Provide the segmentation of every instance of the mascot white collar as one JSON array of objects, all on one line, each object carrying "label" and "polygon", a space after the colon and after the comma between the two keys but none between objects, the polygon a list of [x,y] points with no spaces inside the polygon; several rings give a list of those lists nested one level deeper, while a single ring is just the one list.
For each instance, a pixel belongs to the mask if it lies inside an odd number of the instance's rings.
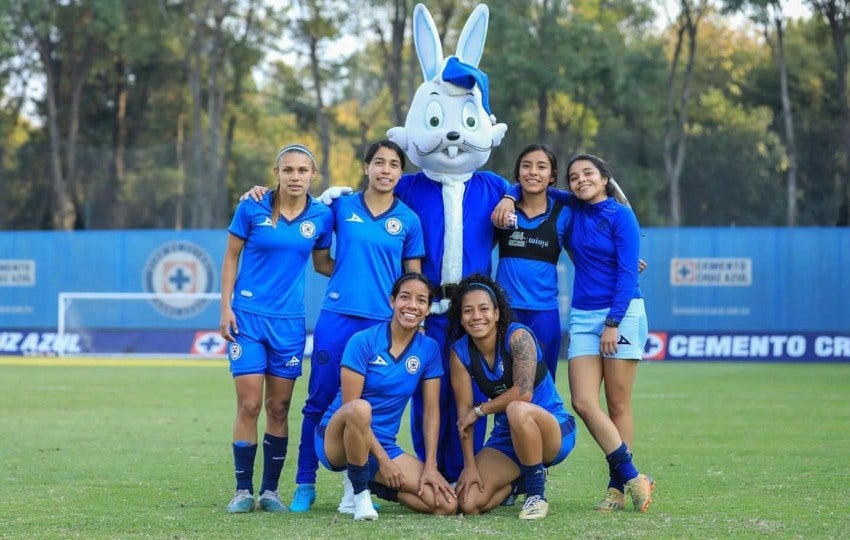
[{"label": "mascot white collar", "polygon": [[429,179],[441,184],[445,211],[445,249],[443,255],[441,283],[457,283],[462,277],[463,240],[462,235],[464,183],[489,159],[492,149],[500,144],[507,130],[507,124],[497,122],[489,107],[489,84],[486,75],[478,69],[486,38],[489,16],[487,5],[479,4],[469,16],[459,37],[456,54],[444,59],[442,47],[435,23],[424,5],[416,4],[413,14],[413,33],[415,47],[424,77],[412,100],[404,125],[388,130],[388,137],[403,149],[412,163],[422,169]]}]

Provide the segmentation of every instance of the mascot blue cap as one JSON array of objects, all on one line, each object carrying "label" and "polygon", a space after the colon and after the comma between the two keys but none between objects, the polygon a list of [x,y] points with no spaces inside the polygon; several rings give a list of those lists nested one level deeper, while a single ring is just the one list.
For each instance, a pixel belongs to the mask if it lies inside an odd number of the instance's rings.
[{"label": "mascot blue cap", "polygon": [[491,112],[489,101],[489,83],[487,75],[479,69],[469,64],[462,62],[455,56],[451,56],[447,61],[441,76],[442,80],[463,88],[470,89],[474,88],[476,84],[479,86],[482,96],[482,102],[484,109],[489,116]]}]

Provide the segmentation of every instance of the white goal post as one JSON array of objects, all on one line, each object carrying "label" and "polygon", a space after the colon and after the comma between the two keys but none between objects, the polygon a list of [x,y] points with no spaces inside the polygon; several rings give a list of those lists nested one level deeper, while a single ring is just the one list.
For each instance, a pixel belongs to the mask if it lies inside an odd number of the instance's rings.
[{"label": "white goal post", "polygon": [[[211,302],[215,302],[217,307],[221,294],[216,292],[204,293],[148,293],[108,292],[72,292],[64,291],[57,294],[57,314],[56,347],[55,354],[61,356],[65,354],[65,345],[68,341],[68,333],[76,330],[75,322],[69,320],[69,311],[73,303],[77,301],[118,302],[128,302],[149,301],[152,306],[145,306],[145,317],[160,319],[159,327],[167,327],[171,325],[184,328],[188,331],[194,330],[213,330],[217,328],[219,314],[216,308],[213,320],[209,316],[196,322],[188,322],[196,313],[207,309]],[[140,314],[141,309],[124,309],[131,315]],[[124,322],[128,331],[135,329],[131,323]],[[109,317],[109,310],[101,310],[108,313],[99,313],[101,317]],[[171,314],[164,314],[162,307],[175,312]],[[189,354],[187,350],[175,354]]]}]

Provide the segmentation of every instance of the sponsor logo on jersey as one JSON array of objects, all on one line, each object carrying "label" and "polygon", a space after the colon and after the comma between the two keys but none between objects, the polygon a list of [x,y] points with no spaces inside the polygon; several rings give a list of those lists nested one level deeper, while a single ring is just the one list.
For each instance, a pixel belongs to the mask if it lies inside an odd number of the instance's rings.
[{"label": "sponsor logo on jersey", "polygon": [[372,365],[383,366],[387,366],[388,364],[385,359],[384,359],[379,355],[369,363]]},{"label": "sponsor logo on jersey", "polygon": [[359,215],[354,212],[352,212],[351,216],[345,219],[344,221],[349,222],[363,223],[362,219]]},{"label": "sponsor logo on jersey", "polygon": [[[149,255],[143,271],[143,288],[145,292],[190,294],[197,293],[211,293],[217,281],[214,262],[206,250],[192,242],[180,240],[162,244]],[[186,318],[194,315],[206,307],[210,301],[205,299],[183,299],[155,299],[150,302],[158,311],[171,318]]]},{"label": "sponsor logo on jersey", "polygon": [[242,346],[238,343],[230,343],[228,349],[228,353],[231,360],[235,362],[241,357],[242,353]]},{"label": "sponsor logo on jersey", "polygon": [[396,218],[388,218],[385,223],[385,228],[388,233],[392,235],[396,235],[400,233],[402,229],[402,224],[400,220]]},{"label": "sponsor logo on jersey", "polygon": [[407,358],[405,362],[405,366],[407,370],[410,374],[414,374],[418,372],[420,365],[420,359],[416,356],[412,356]]},{"label": "sponsor logo on jersey", "polygon": [[269,216],[266,216],[263,220],[262,222],[258,223],[258,226],[273,226],[273,222]]},{"label": "sponsor logo on jersey", "polygon": [[314,223],[310,221],[304,221],[300,226],[300,231],[301,235],[305,238],[310,239],[314,237],[316,233],[316,227]]}]

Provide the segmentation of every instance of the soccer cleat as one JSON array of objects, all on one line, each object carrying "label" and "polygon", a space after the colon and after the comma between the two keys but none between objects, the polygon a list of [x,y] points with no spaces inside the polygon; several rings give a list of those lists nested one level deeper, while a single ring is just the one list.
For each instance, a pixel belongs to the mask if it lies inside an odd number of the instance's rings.
[{"label": "soccer cleat", "polygon": [[289,509],[292,512],[302,513],[309,511],[316,498],[315,484],[301,484],[296,487]]},{"label": "soccer cleat", "polygon": [[281,501],[277,491],[266,490],[258,497],[257,505],[259,509],[270,512],[287,512],[288,510],[286,506]]},{"label": "soccer cleat", "polygon": [[353,498],[354,504],[354,521],[374,520],[378,520],[378,514],[372,503],[370,491],[369,490],[365,490],[357,494],[354,494]]},{"label": "soccer cleat", "polygon": [[652,500],[652,493],[655,487],[655,483],[653,478],[643,474],[639,475],[627,482],[625,487],[631,496],[633,502],[634,510],[640,512],[645,512]]},{"label": "soccer cleat", "polygon": [[612,487],[609,487],[603,500],[597,504],[596,509],[601,512],[608,512],[624,510],[625,508],[625,495],[617,489]]},{"label": "soccer cleat", "polygon": [[544,498],[538,495],[534,495],[526,498],[519,515],[519,519],[524,520],[536,520],[545,518],[548,513],[549,504]]},{"label": "soccer cleat", "polygon": [[227,513],[244,513],[251,512],[254,507],[254,501],[253,496],[249,490],[245,489],[237,490],[235,494],[228,504],[226,509]]}]

